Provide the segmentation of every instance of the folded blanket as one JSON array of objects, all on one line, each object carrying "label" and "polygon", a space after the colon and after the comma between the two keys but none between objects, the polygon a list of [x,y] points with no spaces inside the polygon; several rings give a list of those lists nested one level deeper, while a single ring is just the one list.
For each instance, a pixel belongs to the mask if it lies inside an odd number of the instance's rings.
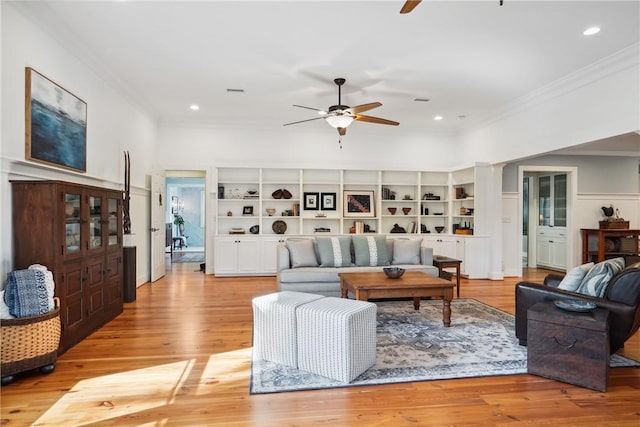
[{"label": "folded blanket", "polygon": [[7,282],[4,298],[7,305],[8,305],[10,314],[19,318],[40,315],[49,312],[49,307],[48,294],[45,279],[45,273],[38,269],[33,269],[29,270],[18,270],[8,273]]},{"label": "folded blanket", "polygon": [[0,319],[11,319],[16,318],[10,314],[9,309],[9,308],[5,302],[4,299],[5,290],[1,290],[3,291],[0,291]]},{"label": "folded blanket", "polygon": [[53,301],[55,290],[55,285],[53,276],[52,272],[48,270],[46,266],[39,264],[33,264],[28,267],[28,269],[34,269],[39,270],[44,272],[45,276],[45,283],[47,291],[48,297],[49,309],[50,311],[55,309],[54,300]]}]

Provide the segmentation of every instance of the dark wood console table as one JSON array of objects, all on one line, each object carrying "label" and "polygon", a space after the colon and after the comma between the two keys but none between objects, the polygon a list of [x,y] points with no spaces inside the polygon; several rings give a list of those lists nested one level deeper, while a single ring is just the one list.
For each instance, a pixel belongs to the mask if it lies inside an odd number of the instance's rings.
[{"label": "dark wood console table", "polygon": [[[620,256],[635,255],[639,255],[639,247],[640,229],[581,229],[582,243],[582,263],[592,262],[601,262],[608,258]],[[589,238],[597,238],[597,249],[593,247],[589,248]]]}]

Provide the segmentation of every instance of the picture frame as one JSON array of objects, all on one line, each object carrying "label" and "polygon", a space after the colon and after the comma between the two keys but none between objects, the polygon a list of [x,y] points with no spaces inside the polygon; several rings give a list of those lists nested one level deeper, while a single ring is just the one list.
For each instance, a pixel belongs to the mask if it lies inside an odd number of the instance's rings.
[{"label": "picture frame", "polygon": [[179,198],[176,196],[172,196],[171,199],[171,213],[174,214],[178,214],[179,212]]},{"label": "picture frame", "polygon": [[324,192],[322,193],[321,194],[321,210],[336,210],[336,193]]},{"label": "picture frame", "polygon": [[81,99],[30,67],[25,67],[25,159],[78,172],[86,172],[87,132],[87,104]]},{"label": "picture frame", "polygon": [[320,196],[318,192],[305,192],[304,195],[304,200],[303,209],[306,210],[319,210],[319,198]]},{"label": "picture frame", "polygon": [[343,217],[350,217],[371,218],[375,217],[375,208],[374,191],[358,191],[344,190],[343,211]]},{"label": "picture frame", "polygon": [[250,216],[248,215],[253,215],[253,206],[244,206],[243,209],[243,215],[245,215]]}]

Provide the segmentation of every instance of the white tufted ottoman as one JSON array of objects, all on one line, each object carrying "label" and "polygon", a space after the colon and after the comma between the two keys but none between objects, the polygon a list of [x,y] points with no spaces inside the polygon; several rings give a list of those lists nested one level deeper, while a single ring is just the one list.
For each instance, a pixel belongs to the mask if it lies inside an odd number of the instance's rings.
[{"label": "white tufted ottoman", "polygon": [[368,302],[330,297],[313,301],[297,307],[298,359],[298,368],[304,370],[344,382],[350,382],[376,363],[376,321],[377,305]]},{"label": "white tufted ottoman", "polygon": [[266,360],[296,368],[298,368],[297,356],[296,307],[315,300],[324,298],[324,296],[290,291],[284,291],[254,298],[252,302],[253,310],[253,354],[255,360]]}]

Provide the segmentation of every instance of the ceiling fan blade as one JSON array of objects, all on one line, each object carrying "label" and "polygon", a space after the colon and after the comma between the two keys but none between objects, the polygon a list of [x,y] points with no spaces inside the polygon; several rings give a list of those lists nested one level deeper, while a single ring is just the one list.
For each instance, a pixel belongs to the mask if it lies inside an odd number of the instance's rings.
[{"label": "ceiling fan blade", "polygon": [[422,1],[420,0],[407,0],[403,6],[402,7],[400,12],[401,14],[405,14],[410,12]]},{"label": "ceiling fan blade", "polygon": [[394,121],[375,117],[363,115],[355,115],[354,120],[372,123],[389,125],[393,125],[395,126],[399,125],[399,122]]},{"label": "ceiling fan blade", "polygon": [[315,117],[317,118],[313,118],[299,121],[283,124],[283,126],[286,126],[301,123],[316,120],[320,119],[324,119],[324,117]]},{"label": "ceiling fan blade", "polygon": [[350,111],[352,115],[353,114],[357,114],[361,112],[367,111],[381,106],[383,105],[379,102],[374,102],[372,103],[364,104],[353,107],[351,107],[347,110]]},{"label": "ceiling fan blade", "polygon": [[297,107],[307,109],[320,112],[326,112],[323,110],[317,109],[312,107],[308,107],[300,105],[295,105],[295,104],[292,106]]},{"label": "ceiling fan blade", "polygon": [[346,131],[347,129],[343,127],[341,127],[337,128],[337,129],[340,136],[344,136],[346,135]]}]

